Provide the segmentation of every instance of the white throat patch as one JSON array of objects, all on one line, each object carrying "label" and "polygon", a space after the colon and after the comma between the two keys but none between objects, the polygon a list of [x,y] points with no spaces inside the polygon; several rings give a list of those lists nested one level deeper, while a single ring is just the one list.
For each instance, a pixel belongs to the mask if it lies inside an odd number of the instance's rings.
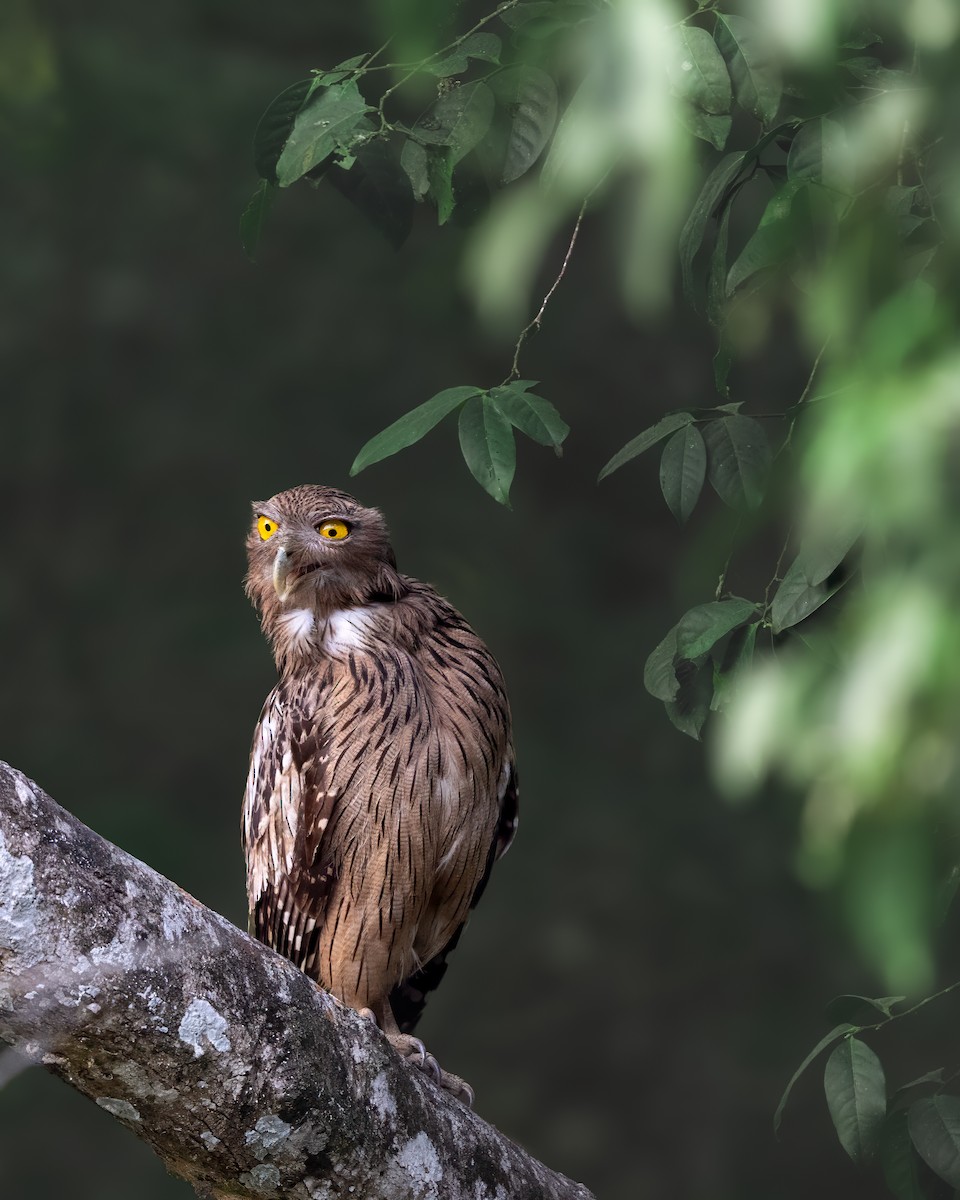
[{"label": "white throat patch", "polygon": [[309,640],[314,631],[315,625],[314,613],[308,609],[294,609],[280,615],[280,620],[286,633],[295,644],[300,644]]},{"label": "white throat patch", "polygon": [[333,654],[368,648],[370,644],[369,631],[373,621],[373,614],[370,609],[359,607],[332,612],[327,619],[323,636],[323,646],[327,652]]}]

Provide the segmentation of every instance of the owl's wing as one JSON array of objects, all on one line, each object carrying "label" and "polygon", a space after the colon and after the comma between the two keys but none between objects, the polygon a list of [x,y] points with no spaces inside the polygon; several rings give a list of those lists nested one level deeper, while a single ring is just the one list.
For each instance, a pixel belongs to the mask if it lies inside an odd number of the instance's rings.
[{"label": "owl's wing", "polygon": [[[465,920],[456,930],[444,948],[406,980],[394,988],[390,997],[391,1006],[401,1032],[408,1033],[413,1030],[420,1018],[426,1005],[428,995],[439,985],[447,969],[449,956],[456,947],[466,924]],[[498,823],[490,846],[485,870],[471,900],[470,909],[477,905],[487,885],[495,862],[508,850],[516,832],[519,816],[518,782],[515,764],[511,760],[505,768],[506,778],[500,802]]]},{"label": "owl's wing", "polygon": [[324,836],[332,820],[337,792],[330,784],[328,736],[322,723],[302,717],[297,707],[285,703],[279,688],[268,698],[255,735],[245,806],[245,835],[248,871],[248,894],[252,930],[256,937],[309,973],[328,896],[336,877],[336,865],[330,853],[329,838]]}]

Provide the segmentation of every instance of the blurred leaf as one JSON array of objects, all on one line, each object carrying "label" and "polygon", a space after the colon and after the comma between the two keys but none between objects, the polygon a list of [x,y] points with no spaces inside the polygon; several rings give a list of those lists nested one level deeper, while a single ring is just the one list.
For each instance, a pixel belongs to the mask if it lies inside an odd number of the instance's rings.
[{"label": "blurred leaf", "polygon": [[724,636],[756,615],[758,607],[753,602],[736,597],[700,605],[688,611],[677,625],[677,654],[683,658],[694,659],[706,653]]},{"label": "blurred leaf", "polygon": [[560,0],[531,0],[499,11],[497,15],[504,24],[525,36],[545,36],[559,29],[566,28],[590,18],[596,12],[589,6],[584,4],[564,3]]},{"label": "blurred leaf", "polygon": [[880,1144],[880,1163],[886,1183],[896,1200],[925,1200],[925,1195],[920,1183],[918,1165],[909,1132],[907,1113],[902,1111],[890,1114],[882,1126]]},{"label": "blurred leaf", "polygon": [[598,483],[626,463],[639,455],[675,431],[693,422],[694,418],[690,413],[681,412],[669,414],[663,418],[655,425],[644,431],[625,445],[620,451],[611,458],[598,475]]},{"label": "blurred leaf", "polygon": [[445,147],[431,147],[427,152],[427,170],[429,182],[428,196],[436,203],[439,225],[444,225],[453,213],[455,206],[455,199],[452,183],[454,162],[451,150]]},{"label": "blurred leaf", "polygon": [[779,108],[782,91],[782,82],[777,57],[761,28],[749,20],[729,14],[717,14],[715,37],[719,49],[728,66],[737,102],[766,126],[770,124]]},{"label": "blurred leaf", "polygon": [[845,60],[842,65],[864,84],[882,90],[896,90],[910,85],[912,76],[906,71],[888,68],[877,59],[868,55]]},{"label": "blurred leaf", "polygon": [[708,715],[712,693],[712,673],[710,669],[701,665],[686,663],[678,666],[679,687],[674,700],[665,702],[665,711],[672,724],[683,733],[698,741],[703,725]]},{"label": "blurred leaf", "polygon": [[706,448],[702,437],[695,425],[689,424],[674,433],[666,443],[661,459],[660,470],[660,482],[663,495],[668,507],[680,524],[684,524],[691,514],[702,489],[706,472]]},{"label": "blurred leaf", "polygon": [[289,186],[337,151],[348,151],[353,145],[352,137],[364,124],[364,116],[370,109],[360,92],[354,79],[316,92],[297,114],[293,127],[276,165],[277,181],[280,187]]},{"label": "blurred leaf", "polygon": [[731,415],[707,423],[703,432],[708,451],[708,475],[712,486],[723,501],[732,507],[757,507],[762,500],[764,487],[771,463],[771,455],[765,433],[757,421],[740,415]]},{"label": "blurred leaf", "polygon": [[875,1022],[878,1015],[882,1017],[889,1017],[894,1006],[904,1000],[905,996],[895,996],[874,998],[853,994],[843,994],[832,999],[826,1007],[825,1014],[828,1018],[837,1021],[845,1021],[851,1024],[859,1025]]},{"label": "blurred leaf", "polygon": [[449,147],[453,167],[469,153],[486,134],[491,124],[495,105],[493,93],[485,83],[477,81],[452,88],[441,96],[433,108],[418,121],[409,132],[411,137],[429,145],[441,145]]},{"label": "blurred leaf", "polygon": [[934,1173],[954,1188],[960,1188],[960,1099],[951,1095],[941,1094],[916,1100],[910,1107],[907,1114],[909,1134],[918,1153]]},{"label": "blurred leaf", "polygon": [[561,447],[570,430],[550,401],[529,393],[526,386],[508,385],[491,389],[488,394],[491,400],[513,426],[542,445],[554,448],[557,453],[561,453]]},{"label": "blurred leaf", "polygon": [[276,190],[266,179],[261,179],[252,197],[240,218],[240,236],[243,249],[250,261],[255,261],[262,230]]},{"label": "blurred leaf", "polygon": [[767,204],[757,229],[748,241],[728,272],[726,283],[727,296],[732,295],[735,290],[760,270],[780,264],[797,248],[797,237],[794,223],[791,219],[794,200],[801,188],[805,186],[801,180],[790,180],[779,189]]},{"label": "blurred leaf", "polygon": [[843,562],[862,534],[860,523],[853,524],[848,520],[837,517],[832,528],[819,530],[805,538],[794,564],[809,584],[815,585],[825,582]]},{"label": "blurred leaf", "polygon": [[875,1159],[879,1147],[880,1133],[886,1113],[886,1094],[884,1072],[879,1059],[871,1048],[855,1037],[848,1037],[837,1046],[827,1060],[824,1076],[824,1087],[828,1108],[841,1144],[853,1161],[859,1165],[867,1165]]},{"label": "blurred leaf", "polygon": [[710,711],[719,711],[728,703],[737,685],[742,672],[749,667],[753,660],[757,635],[760,627],[759,621],[733,631],[721,668],[714,671],[714,692]]},{"label": "blurred leaf", "polygon": [[791,144],[787,160],[788,178],[815,183],[847,195],[853,188],[853,175],[850,152],[845,131],[840,123],[825,116],[807,122],[800,126]]},{"label": "blurred leaf", "polygon": [[469,386],[460,386],[444,390],[400,418],[367,442],[360,450],[350,470],[350,475],[354,476],[367,467],[417,442],[446,416],[472,397],[479,397],[481,389]]},{"label": "blurred leaf", "polygon": [[393,144],[384,140],[379,140],[358,148],[352,166],[347,170],[335,165],[327,176],[330,183],[353,204],[383,233],[394,248],[398,249],[409,235],[412,226],[414,199],[409,178],[401,166],[399,152]]},{"label": "blurred leaf", "polygon": [[643,678],[645,689],[654,697],[665,702],[674,701],[679,689],[679,684],[674,667],[676,654],[678,626],[674,626],[646,659]]},{"label": "blurred leaf", "polygon": [[276,170],[278,161],[300,110],[313,85],[313,81],[308,79],[297,82],[278,95],[270,104],[261,117],[254,134],[254,165],[258,175],[269,183],[276,184],[277,180]]},{"label": "blurred leaf", "polygon": [[874,44],[881,44],[883,40],[880,36],[871,30],[864,29],[853,33],[842,43],[842,48],[847,49],[861,49]]},{"label": "blurred leaf", "polygon": [[820,1040],[804,1059],[792,1076],[781,1097],[774,1115],[773,1124],[776,1135],[779,1131],[786,1105],[794,1087],[802,1075],[824,1049],[841,1036],[849,1032],[851,1028],[849,1024],[843,1023],[836,1026]]},{"label": "blurred leaf", "polygon": [[410,180],[414,196],[417,201],[424,200],[430,188],[430,180],[428,166],[428,153],[426,147],[409,136],[405,141],[401,153],[400,160],[401,166]]},{"label": "blurred leaf", "polygon": [[732,118],[728,115],[717,115],[706,112],[682,100],[677,102],[677,116],[686,129],[696,137],[709,143],[719,150],[724,148],[732,126]]},{"label": "blurred leaf", "polygon": [[509,115],[510,121],[504,162],[499,182],[504,185],[522,176],[539,158],[556,125],[558,102],[556,85],[549,74],[533,66],[520,65],[495,76],[491,82],[495,95]]},{"label": "blurred leaf", "polygon": [[726,64],[713,39],[705,30],[689,25],[679,25],[676,30],[678,42],[675,58],[668,65],[669,78],[675,94],[706,114],[729,114],[732,101],[731,83]]},{"label": "blurred leaf", "polygon": [[501,39],[494,34],[483,32],[477,32],[467,37],[449,54],[438,60],[426,63],[423,67],[424,72],[442,78],[463,74],[469,69],[469,59],[476,59],[498,64],[502,47]]},{"label": "blurred leaf", "polygon": [[513,432],[509,421],[485,394],[468,400],[461,411],[459,422],[459,437],[463,456],[473,476],[496,501],[509,507],[509,492],[515,470],[515,445]]},{"label": "blurred leaf", "polygon": [[796,560],[785,574],[774,596],[771,607],[771,622],[774,632],[778,633],[797,624],[805,619],[835,594],[839,587],[829,587],[824,583],[813,584],[809,583],[800,564]]}]

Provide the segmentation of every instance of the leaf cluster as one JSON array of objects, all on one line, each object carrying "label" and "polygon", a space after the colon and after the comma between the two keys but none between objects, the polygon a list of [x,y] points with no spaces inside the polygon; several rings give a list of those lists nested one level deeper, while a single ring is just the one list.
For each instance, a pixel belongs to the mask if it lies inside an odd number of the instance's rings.
[{"label": "leaf cluster", "polygon": [[[248,257],[254,259],[274,193],[302,181],[331,184],[350,201],[398,248],[410,234],[415,204],[430,203],[441,226],[450,220],[464,196],[492,193],[526,174],[540,157],[556,125],[559,95],[552,75],[538,64],[550,35],[575,28],[591,10],[584,4],[506,3],[465,34],[415,64],[376,64],[376,54],[360,54],[291,85],[268,105],[254,134],[254,162],[260,181],[240,221],[241,239]],[[383,78],[392,71],[397,81],[385,88]],[[499,24],[499,34],[481,27]],[[423,105],[424,90],[433,97]]]},{"label": "leaf cluster", "polygon": [[939,1194],[940,1180],[954,1189],[960,1188],[960,1097],[945,1090],[952,1079],[943,1068],[934,1069],[890,1092],[880,1057],[858,1034],[878,1031],[894,1021],[913,1013],[930,1001],[956,989],[955,984],[907,1009],[896,1011],[904,996],[870,997],[851,995],[837,997],[828,1007],[827,1013],[839,1021],[808,1054],[790,1079],[774,1115],[774,1131],[779,1131],[790,1095],[802,1075],[829,1046],[834,1046],[824,1065],[823,1084],[827,1107],[840,1144],[854,1163],[865,1170],[879,1169],[890,1193],[898,1200],[925,1200]]}]

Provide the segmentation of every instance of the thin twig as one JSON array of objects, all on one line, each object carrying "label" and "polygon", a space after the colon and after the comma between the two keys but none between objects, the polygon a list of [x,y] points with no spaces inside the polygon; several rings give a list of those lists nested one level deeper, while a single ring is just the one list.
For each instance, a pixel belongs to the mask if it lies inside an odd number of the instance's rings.
[{"label": "thin twig", "polygon": [[510,372],[500,386],[504,386],[512,380],[519,377],[519,359],[522,347],[530,334],[535,330],[539,330],[547,305],[564,277],[574,249],[590,197],[589,194],[581,204],[560,270],[543,299],[536,315],[521,332],[516,342]]},{"label": "thin twig", "polygon": [[[448,45],[432,53],[413,66],[411,70],[383,93],[378,106],[378,112],[382,126],[386,121],[384,107],[387,99],[405,83],[415,75],[428,63],[442,55],[446,55],[458,48],[465,40],[503,12],[515,7],[520,0],[505,0],[493,12],[488,14],[467,31]],[[388,64],[373,69],[377,70],[402,68],[408,64]]]}]

